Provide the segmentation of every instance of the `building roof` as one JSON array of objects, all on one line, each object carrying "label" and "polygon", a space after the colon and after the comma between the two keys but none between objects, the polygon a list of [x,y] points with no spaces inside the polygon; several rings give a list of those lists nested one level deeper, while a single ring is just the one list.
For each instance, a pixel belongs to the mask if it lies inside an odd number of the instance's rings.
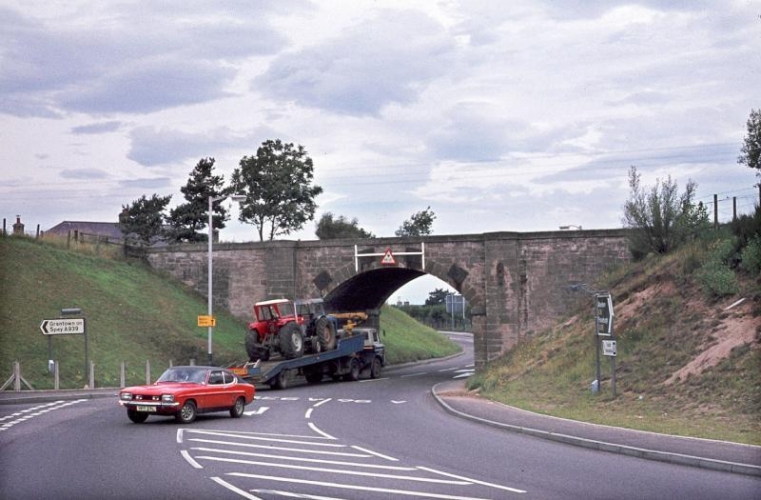
[{"label": "building roof", "polygon": [[124,236],[119,227],[119,224],[115,222],[96,222],[74,221],[64,221],[47,230],[45,234],[51,234],[66,235],[70,232],[76,231],[80,234],[85,235],[103,236],[112,239],[122,240]]}]

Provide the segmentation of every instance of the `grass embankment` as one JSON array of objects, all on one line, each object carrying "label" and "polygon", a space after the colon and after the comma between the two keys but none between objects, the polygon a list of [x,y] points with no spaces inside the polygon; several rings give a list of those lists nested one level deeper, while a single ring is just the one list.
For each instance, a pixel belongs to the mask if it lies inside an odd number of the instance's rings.
[{"label": "grass embankment", "polygon": [[[89,380],[84,361],[84,339],[82,335],[58,335],[48,338],[38,329],[42,320],[58,318],[62,308],[79,307],[87,321],[88,360],[95,363],[96,387],[114,387],[120,384],[121,362],[126,363],[126,384],[144,383],[146,373],[146,361],[150,362],[152,379],[156,378],[169,364],[187,363],[193,358],[200,364],[207,363],[208,329],[197,327],[197,316],[205,314],[207,309],[206,299],[182,284],[162,276],[140,261],[123,259],[114,247],[74,243],[71,250],[59,244],[19,237],[0,237],[0,384],[11,376],[14,361],[20,361],[22,376],[36,389],[53,389],[53,378],[48,371],[49,339],[52,347],[52,357],[60,362],[61,388],[82,388]],[[445,355],[458,349],[437,333],[409,319],[400,311],[384,307],[381,328],[387,332],[384,338],[390,363]],[[238,319],[224,310],[216,309],[217,324],[213,337],[214,363],[220,365],[246,360],[244,344],[245,320]]]},{"label": "grass embankment", "polygon": [[[470,388],[479,388],[482,396],[533,411],[583,421],[665,433],[761,445],[761,292],[758,281],[747,279],[741,283],[741,294],[720,299],[707,299],[693,278],[690,266],[703,251],[698,245],[665,257],[656,258],[622,268],[598,285],[613,294],[617,343],[617,398],[612,397],[610,358],[602,356],[602,385],[599,395],[591,394],[590,385],[595,375],[595,348],[591,296],[582,299],[574,313],[551,330],[529,336],[506,356],[490,365],[489,370],[470,381]],[[747,300],[732,308],[726,309],[742,297]]]}]

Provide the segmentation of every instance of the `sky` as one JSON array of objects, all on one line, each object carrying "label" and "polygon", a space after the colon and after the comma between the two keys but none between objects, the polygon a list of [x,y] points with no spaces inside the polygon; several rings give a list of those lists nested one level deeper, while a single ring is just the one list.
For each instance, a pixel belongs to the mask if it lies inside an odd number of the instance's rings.
[{"label": "sky", "polygon": [[[180,191],[200,158],[215,158],[215,173],[228,180],[243,156],[252,156],[265,140],[276,139],[303,146],[314,163],[314,183],[322,187],[315,221],[325,212],[357,220],[359,226],[379,237],[391,236],[412,215],[429,207],[435,216],[433,235],[557,230],[561,226],[601,229],[621,227],[630,166],[636,167],[646,188],[671,177],[682,191],[689,180],[697,183],[696,198],[712,206],[717,194],[720,221],[731,220],[734,197],[740,214],[751,213],[760,196],[755,171],[737,162],[751,109],[761,109],[761,3],[741,0],[608,1],[560,0],[402,0],[154,1],[0,0],[0,215],[10,226],[19,215],[30,233],[66,221],[116,222],[119,211],[144,195],[172,196],[170,207],[185,202]],[[226,200],[233,216],[220,236],[223,241],[257,241],[256,227],[237,221],[237,206]],[[394,293],[393,300],[418,300],[445,283],[435,279]],[[315,222],[281,239],[315,240]]]}]

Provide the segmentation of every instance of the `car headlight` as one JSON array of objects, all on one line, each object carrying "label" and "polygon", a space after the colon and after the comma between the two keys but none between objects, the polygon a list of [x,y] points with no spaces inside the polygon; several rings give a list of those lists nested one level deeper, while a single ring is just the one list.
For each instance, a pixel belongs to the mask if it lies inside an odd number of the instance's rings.
[{"label": "car headlight", "polygon": [[174,402],[174,395],[170,394],[165,394],[161,396],[161,398],[162,402],[166,403],[170,403]]},{"label": "car headlight", "polygon": [[132,400],[132,393],[128,392],[123,392],[121,393],[120,394],[120,398],[121,400],[125,400],[127,401]]}]

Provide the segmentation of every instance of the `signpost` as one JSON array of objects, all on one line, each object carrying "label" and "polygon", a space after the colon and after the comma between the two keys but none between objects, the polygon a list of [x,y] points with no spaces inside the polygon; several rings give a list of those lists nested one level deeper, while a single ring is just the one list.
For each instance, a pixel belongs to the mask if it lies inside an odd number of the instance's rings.
[{"label": "signpost", "polygon": [[61,310],[61,317],[54,319],[43,319],[39,327],[42,334],[48,337],[49,363],[49,368],[56,366],[53,360],[52,347],[52,340],[53,336],[62,335],[83,335],[84,339],[84,366],[83,377],[86,377],[89,369],[88,360],[88,348],[85,318],[68,318],[62,316],[77,316],[81,315],[81,309],[77,308],[65,308]]},{"label": "signpost", "polygon": [[[598,386],[600,382],[600,365],[601,343],[603,354],[611,359],[611,382],[613,397],[616,398],[616,368],[615,364],[616,354],[616,340],[614,340],[614,332],[613,328],[614,316],[614,312],[611,294],[608,292],[599,292],[594,295],[595,307],[596,352],[596,371]],[[609,337],[609,339],[601,340],[601,337]]]}]

